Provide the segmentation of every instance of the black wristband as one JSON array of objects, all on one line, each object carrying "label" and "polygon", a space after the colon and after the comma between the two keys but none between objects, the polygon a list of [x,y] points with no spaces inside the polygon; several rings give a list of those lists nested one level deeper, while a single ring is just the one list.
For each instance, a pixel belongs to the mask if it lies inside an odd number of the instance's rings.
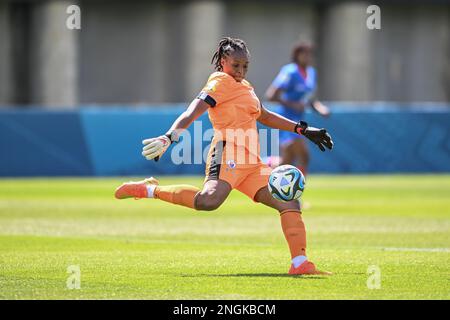
[{"label": "black wristband", "polygon": [[306,122],[302,120],[300,120],[296,125],[294,129],[294,132],[298,134],[303,134],[305,130],[308,126],[307,122]]}]

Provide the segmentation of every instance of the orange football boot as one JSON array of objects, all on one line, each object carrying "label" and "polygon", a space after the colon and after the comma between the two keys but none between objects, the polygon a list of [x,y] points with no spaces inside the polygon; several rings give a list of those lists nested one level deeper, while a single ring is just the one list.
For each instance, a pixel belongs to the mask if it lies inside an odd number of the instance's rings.
[{"label": "orange football boot", "polygon": [[147,185],[150,184],[158,185],[160,183],[155,178],[151,177],[140,181],[135,182],[131,181],[123,184],[115,190],[115,197],[118,199],[134,198],[136,199],[147,198],[148,195],[147,190]]},{"label": "orange football boot", "polygon": [[330,275],[333,273],[318,270],[313,263],[307,260],[307,261],[303,262],[301,265],[296,268],[295,269],[292,263],[288,274],[291,275]]}]

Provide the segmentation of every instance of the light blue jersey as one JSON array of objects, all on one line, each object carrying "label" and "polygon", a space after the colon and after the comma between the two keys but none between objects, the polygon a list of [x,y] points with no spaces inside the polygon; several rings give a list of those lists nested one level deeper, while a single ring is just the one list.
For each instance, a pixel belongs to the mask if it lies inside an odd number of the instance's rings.
[{"label": "light blue jersey", "polygon": [[[300,72],[298,65],[295,63],[291,63],[282,67],[279,73],[272,83],[272,86],[277,89],[281,89],[283,91],[281,96],[284,100],[296,102],[303,102],[307,103],[308,101],[313,95],[316,88],[316,72],[315,68],[311,66],[307,67],[306,71],[307,75],[305,79]],[[294,121],[298,121],[304,118],[304,112],[294,110],[291,108],[281,105],[279,111],[279,113],[285,117]],[[282,143],[284,143],[291,139],[301,137],[294,133],[284,132],[280,132],[280,139]]]}]

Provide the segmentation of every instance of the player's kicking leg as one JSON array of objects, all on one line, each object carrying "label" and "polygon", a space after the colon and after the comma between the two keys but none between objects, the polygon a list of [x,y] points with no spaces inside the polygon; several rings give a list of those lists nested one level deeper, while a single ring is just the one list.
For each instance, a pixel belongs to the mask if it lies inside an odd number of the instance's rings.
[{"label": "player's kicking leg", "polygon": [[230,184],[221,180],[209,180],[205,182],[202,190],[194,186],[182,184],[176,185],[160,186],[158,181],[152,177],[140,181],[124,183],[116,189],[115,196],[118,199],[122,199],[133,198],[137,199],[148,198],[156,198],[164,201],[198,210],[209,211],[217,209],[225,200],[228,196],[231,190]]},{"label": "player's kicking leg", "polygon": [[292,262],[290,269],[288,273],[292,275],[330,275],[331,273],[318,270],[313,263],[308,260],[306,254],[306,232],[304,223],[303,223],[300,209],[300,205],[298,201],[280,202],[272,197],[267,187],[262,187],[256,194],[254,198],[256,201],[278,210],[280,214],[282,228],[286,239],[288,243],[291,254]]}]

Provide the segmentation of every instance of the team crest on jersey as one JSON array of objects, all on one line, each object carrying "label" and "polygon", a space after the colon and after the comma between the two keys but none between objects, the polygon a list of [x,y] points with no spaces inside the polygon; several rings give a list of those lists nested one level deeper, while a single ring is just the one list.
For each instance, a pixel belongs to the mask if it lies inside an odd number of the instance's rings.
[{"label": "team crest on jersey", "polygon": [[233,169],[236,167],[236,164],[234,160],[228,160],[227,163],[228,168]]}]

